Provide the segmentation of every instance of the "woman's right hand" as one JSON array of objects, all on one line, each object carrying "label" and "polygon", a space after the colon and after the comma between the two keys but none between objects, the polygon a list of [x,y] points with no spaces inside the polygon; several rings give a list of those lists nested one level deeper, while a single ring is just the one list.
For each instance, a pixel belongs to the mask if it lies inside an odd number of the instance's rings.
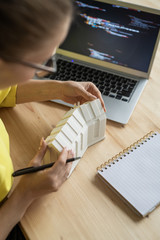
[{"label": "woman's right hand", "polygon": [[[48,193],[54,192],[58,190],[59,188],[67,178],[71,169],[71,167],[72,163],[67,163],[66,165],[66,159],[74,157],[73,153],[70,149],[68,152],[66,148],[64,148],[55,164],[50,168],[44,169],[46,170],[39,171],[35,173],[27,174],[23,176],[22,177],[19,183],[16,188],[16,191],[19,191],[19,194],[23,196],[28,197],[31,202],[37,198],[38,198]],[[47,146],[44,140],[42,138],[41,142],[40,147],[37,153],[34,158],[30,161],[29,166],[40,166],[43,158],[47,149]]]},{"label": "woman's right hand", "polygon": [[[68,151],[64,148],[55,164],[50,168],[37,172],[30,174],[23,175],[15,189],[11,194],[7,201],[1,206],[0,211],[0,217],[4,220],[0,222],[0,239],[6,239],[7,235],[16,224],[21,220],[31,203],[36,199],[44,195],[58,190],[62,183],[66,180],[71,168],[71,163],[66,163],[67,158],[73,157],[72,151]],[[29,166],[36,166],[40,165],[43,158],[47,149],[47,146],[44,140],[42,140],[39,150],[35,156],[30,162]]]}]

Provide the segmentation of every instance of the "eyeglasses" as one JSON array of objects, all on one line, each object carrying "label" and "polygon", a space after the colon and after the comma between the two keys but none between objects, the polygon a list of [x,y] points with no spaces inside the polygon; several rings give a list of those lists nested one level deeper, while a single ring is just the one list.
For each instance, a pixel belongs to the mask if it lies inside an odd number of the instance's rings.
[{"label": "eyeglasses", "polygon": [[33,68],[39,70],[37,71],[36,72],[36,76],[40,78],[44,77],[50,74],[54,74],[57,70],[56,59],[54,54],[52,57],[47,60],[47,61],[42,64],[31,63],[27,61],[22,60],[12,57],[7,57],[9,56],[2,57],[5,61],[10,62],[15,62],[28,67]]}]

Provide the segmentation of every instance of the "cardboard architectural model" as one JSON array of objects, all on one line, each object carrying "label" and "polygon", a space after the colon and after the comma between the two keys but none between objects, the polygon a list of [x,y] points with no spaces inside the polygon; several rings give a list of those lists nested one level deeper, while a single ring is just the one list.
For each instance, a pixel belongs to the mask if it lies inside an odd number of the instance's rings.
[{"label": "cardboard architectural model", "polygon": [[[61,120],[51,132],[49,136],[45,139],[50,149],[50,154],[49,158],[56,161],[60,153],[65,146],[69,149],[72,149],[75,154],[75,157],[82,157],[88,147],[98,142],[103,139],[104,139],[105,135],[106,123],[106,115],[103,109],[99,99],[79,105],[68,111]],[[78,161],[72,162],[72,167],[70,175],[78,163]]]}]

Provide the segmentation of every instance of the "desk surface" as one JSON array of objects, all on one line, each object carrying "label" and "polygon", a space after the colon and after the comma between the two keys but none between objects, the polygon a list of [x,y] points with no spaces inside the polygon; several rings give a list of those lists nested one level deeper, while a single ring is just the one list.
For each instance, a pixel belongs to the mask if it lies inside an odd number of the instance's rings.
[{"label": "desk surface", "polygon": [[[153,240],[160,239],[160,233],[159,229],[160,219],[160,206],[147,217],[143,219],[139,218],[117,195],[107,188],[105,184],[96,176],[96,167],[134,142],[151,130],[159,130],[160,126],[160,93],[159,95],[160,83],[159,79],[160,71],[160,47],[159,47],[149,81],[134,111],[128,124],[124,126],[108,120],[106,127],[106,138],[101,142],[89,148],[69,179],[63,185],[58,192],[46,196],[33,203],[22,220],[21,224],[29,239],[34,240],[55,240],[59,239],[72,240],[107,240],[126,240],[133,239],[144,240]],[[34,155],[39,145],[39,142],[42,136],[46,137],[68,109],[68,108],[55,103],[47,102],[45,103],[31,103],[19,105],[12,109],[1,109],[0,116],[5,124],[10,136],[11,146],[11,155],[14,163],[15,169],[25,167],[27,163]],[[160,0],[131,0],[135,3],[153,7],[160,9]]]}]

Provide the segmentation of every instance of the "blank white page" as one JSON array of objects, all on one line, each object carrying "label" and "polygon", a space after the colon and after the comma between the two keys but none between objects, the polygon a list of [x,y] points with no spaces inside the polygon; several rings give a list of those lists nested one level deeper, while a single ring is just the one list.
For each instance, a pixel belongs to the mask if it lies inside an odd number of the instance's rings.
[{"label": "blank white page", "polygon": [[154,134],[145,142],[135,149],[133,149],[133,152],[129,151],[129,154],[124,154],[127,156],[122,156],[122,159],[118,158],[119,160],[118,162],[114,161],[115,163],[114,165],[112,162],[110,167],[106,165],[107,169],[103,168],[97,172],[105,181],[107,183],[115,190],[125,199],[143,216],[147,215],[150,212],[160,203],[160,134],[156,132],[156,135]]}]

